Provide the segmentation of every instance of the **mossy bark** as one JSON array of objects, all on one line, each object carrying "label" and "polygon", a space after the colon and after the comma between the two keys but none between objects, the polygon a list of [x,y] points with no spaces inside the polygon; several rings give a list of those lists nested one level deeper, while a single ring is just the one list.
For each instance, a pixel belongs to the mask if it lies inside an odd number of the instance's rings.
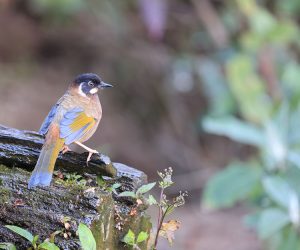
[{"label": "mossy bark", "polygon": [[[52,232],[61,231],[55,238],[56,244],[62,249],[80,249],[80,244],[76,235],[78,225],[81,221],[90,227],[97,242],[97,249],[127,249],[121,240],[127,232],[129,228],[137,233],[141,231],[149,232],[151,228],[150,218],[145,213],[145,208],[137,207],[133,200],[119,197],[110,191],[109,186],[116,182],[123,184],[118,188],[118,192],[127,191],[133,191],[146,182],[146,175],[142,172],[119,163],[112,163],[108,157],[102,156],[93,159],[94,167],[99,170],[81,167],[85,164],[83,156],[75,153],[60,156],[58,163],[58,168],[65,172],[72,172],[73,169],[89,180],[87,185],[81,185],[75,181],[69,183],[55,178],[50,187],[41,187],[31,190],[27,189],[27,182],[30,174],[29,170],[33,168],[38,156],[38,151],[44,139],[34,132],[22,131],[6,128],[0,126],[0,173],[0,242],[10,242],[16,244],[19,249],[25,249],[31,245],[21,237],[4,227],[6,225],[15,225],[26,229],[35,235],[39,235],[42,240],[50,237]],[[106,183],[102,186],[97,184],[97,177],[104,174],[111,177],[104,177]],[[71,227],[66,229],[64,224],[67,220]],[[75,168],[71,168],[71,162],[75,163]],[[145,243],[139,247],[146,249]],[[69,166],[64,167],[64,162]],[[109,164],[111,170],[107,170]]]}]

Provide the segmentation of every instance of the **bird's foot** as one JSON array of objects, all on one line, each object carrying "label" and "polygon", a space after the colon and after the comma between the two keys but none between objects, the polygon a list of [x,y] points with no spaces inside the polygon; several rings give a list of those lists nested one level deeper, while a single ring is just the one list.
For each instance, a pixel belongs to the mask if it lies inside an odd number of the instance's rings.
[{"label": "bird's foot", "polygon": [[64,154],[69,151],[71,151],[69,147],[66,145],[64,145],[61,152],[63,153],[61,154]]},{"label": "bird's foot", "polygon": [[100,153],[96,150],[90,148],[80,142],[76,141],[75,142],[75,143],[85,149],[89,152],[88,157],[86,163],[88,167],[88,162],[90,161],[92,154],[98,154]]},{"label": "bird's foot", "polygon": [[96,150],[94,150],[92,149],[87,151],[89,152],[86,163],[88,167],[88,163],[90,160],[92,155],[94,154],[98,154],[100,153]]}]

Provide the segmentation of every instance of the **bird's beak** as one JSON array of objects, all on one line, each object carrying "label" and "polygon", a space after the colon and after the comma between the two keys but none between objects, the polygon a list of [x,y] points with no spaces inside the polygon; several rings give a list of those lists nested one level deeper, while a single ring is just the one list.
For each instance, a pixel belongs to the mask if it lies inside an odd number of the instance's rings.
[{"label": "bird's beak", "polygon": [[100,89],[113,87],[113,85],[106,83],[102,81],[101,82],[98,86]]}]

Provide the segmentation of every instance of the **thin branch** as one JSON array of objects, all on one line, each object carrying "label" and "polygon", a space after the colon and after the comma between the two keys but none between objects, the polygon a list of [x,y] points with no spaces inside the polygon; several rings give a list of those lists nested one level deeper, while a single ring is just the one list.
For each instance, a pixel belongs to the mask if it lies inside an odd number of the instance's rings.
[{"label": "thin branch", "polygon": [[158,204],[159,211],[157,223],[157,231],[155,236],[154,249],[156,249],[158,241],[158,239],[160,228],[162,223],[161,220],[164,216],[163,217],[163,212],[161,202],[163,198],[163,195],[164,189],[162,186],[160,194],[159,206]]}]

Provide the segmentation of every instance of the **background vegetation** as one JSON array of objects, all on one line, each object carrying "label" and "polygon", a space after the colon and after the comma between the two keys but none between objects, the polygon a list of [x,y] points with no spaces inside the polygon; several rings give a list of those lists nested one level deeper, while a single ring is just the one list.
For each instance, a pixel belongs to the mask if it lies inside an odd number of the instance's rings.
[{"label": "background vegetation", "polygon": [[[174,180],[178,189],[190,190],[189,205],[176,216],[182,220],[182,233],[177,235],[174,247],[180,249],[225,249],[231,247],[234,239],[236,250],[257,249],[300,249],[299,222],[299,173],[300,111],[299,21],[300,3],[296,0],[275,1],[233,0],[228,1],[214,0],[87,0],[0,0],[0,123],[22,129],[37,130],[50,107],[64,92],[69,81],[80,72],[90,71],[98,73],[107,81],[115,85],[114,89],[102,93],[101,98],[104,110],[104,117],[99,130],[89,144],[109,154],[114,161],[120,161],[144,170],[151,178],[156,175],[156,171],[172,166],[176,175]],[[242,217],[246,214],[251,214],[244,221],[255,230],[250,231],[243,228]],[[221,211],[210,210],[223,207]],[[233,226],[228,230],[228,224]]]}]

